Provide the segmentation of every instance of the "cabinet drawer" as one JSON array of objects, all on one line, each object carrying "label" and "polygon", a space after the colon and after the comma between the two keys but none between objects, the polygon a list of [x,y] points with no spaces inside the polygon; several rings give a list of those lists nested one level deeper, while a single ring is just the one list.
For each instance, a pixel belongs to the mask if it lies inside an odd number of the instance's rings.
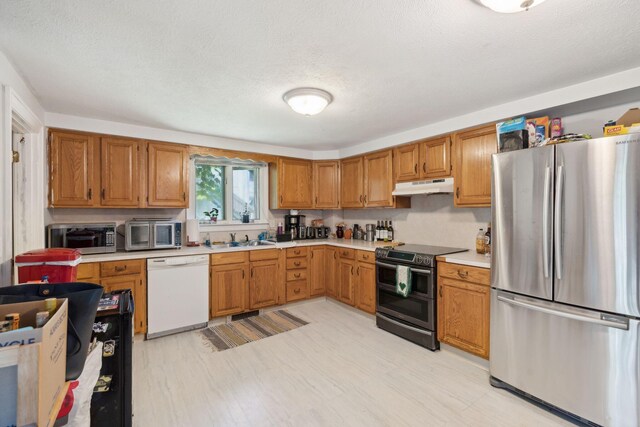
[{"label": "cabinet drawer", "polygon": [[287,287],[287,302],[295,301],[304,299],[308,297],[308,285],[306,280],[299,280],[297,281],[287,282],[286,289]]},{"label": "cabinet drawer", "polygon": [[338,248],[337,251],[339,257],[345,259],[355,259],[355,255],[356,251],[353,249],[342,248]]},{"label": "cabinet drawer", "polygon": [[442,277],[446,277],[467,282],[481,284],[489,286],[490,284],[490,271],[489,269],[456,264],[438,262],[438,275]]},{"label": "cabinet drawer", "polygon": [[219,265],[240,263],[244,263],[249,261],[249,255],[248,251],[237,251],[229,252],[214,254],[211,255],[211,265]]},{"label": "cabinet drawer", "polygon": [[306,247],[299,247],[297,248],[288,248],[287,251],[287,258],[300,257],[306,257],[308,253],[308,248]]},{"label": "cabinet drawer", "polygon": [[141,274],[144,270],[145,260],[141,259],[134,260],[114,261],[100,263],[100,277],[106,277],[126,275]]},{"label": "cabinet drawer", "polygon": [[251,261],[269,260],[274,259],[278,259],[279,255],[279,249],[267,249],[263,250],[255,250],[249,251],[249,256]]},{"label": "cabinet drawer", "polygon": [[375,254],[374,252],[359,250],[356,253],[356,257],[359,262],[371,263],[375,263]]},{"label": "cabinet drawer", "polygon": [[306,269],[308,265],[307,259],[305,258],[291,258],[286,260],[286,266],[287,270],[292,269]]},{"label": "cabinet drawer", "polygon": [[305,280],[307,279],[307,269],[299,269],[295,270],[288,270],[286,273],[286,280],[288,281]]},{"label": "cabinet drawer", "polygon": [[99,263],[82,263],[78,265],[77,272],[77,281],[81,281],[93,279],[98,279],[100,272],[100,268]]}]

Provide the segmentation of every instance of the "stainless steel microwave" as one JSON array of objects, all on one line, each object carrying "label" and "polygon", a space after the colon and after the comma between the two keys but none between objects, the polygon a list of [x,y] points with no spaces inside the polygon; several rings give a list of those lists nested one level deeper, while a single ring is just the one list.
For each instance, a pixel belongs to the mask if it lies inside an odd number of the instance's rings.
[{"label": "stainless steel microwave", "polygon": [[159,219],[136,219],[125,222],[125,249],[128,251],[177,248],[182,247],[182,223],[178,221]]},{"label": "stainless steel microwave", "polygon": [[108,253],[116,251],[116,222],[108,223],[91,223],[69,224],[52,224],[47,227],[47,247],[52,248],[71,248],[79,250],[83,254],[89,254]]}]

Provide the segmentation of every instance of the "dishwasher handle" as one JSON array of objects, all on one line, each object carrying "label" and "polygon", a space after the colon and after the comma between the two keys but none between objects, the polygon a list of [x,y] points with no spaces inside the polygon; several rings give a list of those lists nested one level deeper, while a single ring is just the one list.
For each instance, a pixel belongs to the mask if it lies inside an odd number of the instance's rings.
[{"label": "dishwasher handle", "polygon": [[205,254],[201,256],[192,256],[172,257],[153,259],[148,260],[148,267],[151,269],[155,269],[177,267],[183,266],[198,265],[208,265],[208,258]]}]

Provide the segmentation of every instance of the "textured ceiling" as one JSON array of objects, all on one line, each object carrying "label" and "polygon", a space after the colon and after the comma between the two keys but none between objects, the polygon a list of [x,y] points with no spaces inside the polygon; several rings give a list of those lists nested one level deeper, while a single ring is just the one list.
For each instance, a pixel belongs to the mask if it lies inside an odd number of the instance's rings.
[{"label": "textured ceiling", "polygon": [[[550,0],[525,13],[506,15],[494,13],[471,0],[272,0],[266,1],[244,0],[134,0],[1,0],[0,5],[0,46],[29,83],[47,111],[311,149],[328,149],[348,146],[545,91],[640,66],[640,28],[635,21],[640,14],[640,0]],[[281,99],[283,92],[298,86],[320,87],[331,92],[336,100],[321,115],[307,118],[293,113]]]}]

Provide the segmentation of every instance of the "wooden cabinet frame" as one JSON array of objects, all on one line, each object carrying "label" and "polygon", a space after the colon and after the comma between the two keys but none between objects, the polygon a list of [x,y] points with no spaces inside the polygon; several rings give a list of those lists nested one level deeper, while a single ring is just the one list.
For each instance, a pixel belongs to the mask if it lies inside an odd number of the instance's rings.
[{"label": "wooden cabinet frame", "polygon": [[497,150],[496,128],[494,124],[456,133],[453,138],[454,164],[453,174],[454,178],[454,203],[456,207],[491,207],[491,157]]}]

